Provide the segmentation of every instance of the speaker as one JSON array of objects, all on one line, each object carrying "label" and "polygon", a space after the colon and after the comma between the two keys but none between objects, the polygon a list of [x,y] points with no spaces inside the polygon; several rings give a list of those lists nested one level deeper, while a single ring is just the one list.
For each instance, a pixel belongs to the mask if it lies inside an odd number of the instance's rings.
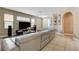
[{"label": "speaker", "polygon": [[34,25],[34,30],[36,33],[36,25]]},{"label": "speaker", "polygon": [[8,26],[8,37],[12,36],[12,27],[10,26]]}]

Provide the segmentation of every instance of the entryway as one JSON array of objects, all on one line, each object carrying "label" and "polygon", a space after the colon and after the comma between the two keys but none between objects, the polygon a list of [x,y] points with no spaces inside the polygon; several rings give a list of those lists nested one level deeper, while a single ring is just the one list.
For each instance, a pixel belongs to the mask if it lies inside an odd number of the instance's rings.
[{"label": "entryway", "polygon": [[70,12],[66,12],[63,17],[63,24],[64,36],[74,37],[73,36],[73,14]]}]

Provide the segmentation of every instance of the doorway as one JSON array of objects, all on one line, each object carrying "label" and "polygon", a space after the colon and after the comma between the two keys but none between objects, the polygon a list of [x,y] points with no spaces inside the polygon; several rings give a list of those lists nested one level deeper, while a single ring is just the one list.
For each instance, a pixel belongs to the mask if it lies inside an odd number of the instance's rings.
[{"label": "doorway", "polygon": [[71,12],[68,12],[64,14],[63,19],[63,24],[64,36],[74,37],[73,36],[73,16]]}]

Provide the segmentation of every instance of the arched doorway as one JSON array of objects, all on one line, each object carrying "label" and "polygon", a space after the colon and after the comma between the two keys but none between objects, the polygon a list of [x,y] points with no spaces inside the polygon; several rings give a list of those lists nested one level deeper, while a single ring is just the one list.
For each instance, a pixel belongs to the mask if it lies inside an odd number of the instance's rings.
[{"label": "arched doorway", "polygon": [[68,12],[64,14],[63,19],[63,25],[64,35],[66,36],[73,37],[73,14],[70,12]]}]

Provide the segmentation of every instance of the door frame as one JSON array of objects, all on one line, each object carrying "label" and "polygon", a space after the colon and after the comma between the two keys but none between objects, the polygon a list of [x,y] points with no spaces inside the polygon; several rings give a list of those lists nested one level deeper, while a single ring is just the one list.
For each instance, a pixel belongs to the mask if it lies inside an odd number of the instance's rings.
[{"label": "door frame", "polygon": [[62,23],[63,33],[65,36],[64,31],[64,23],[63,25],[65,15],[69,13],[70,14],[72,15],[72,36],[74,34],[73,29],[73,21],[74,17],[73,19],[73,13],[69,11],[70,12],[65,12],[62,17],[63,18]]}]

